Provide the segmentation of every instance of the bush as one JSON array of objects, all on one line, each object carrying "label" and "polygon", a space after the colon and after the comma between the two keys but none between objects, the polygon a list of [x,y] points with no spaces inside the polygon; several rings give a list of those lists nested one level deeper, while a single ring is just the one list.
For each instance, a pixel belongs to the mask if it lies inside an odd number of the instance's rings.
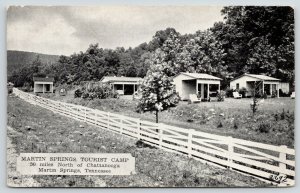
[{"label": "bush", "polygon": [[217,128],[222,128],[223,126],[222,122],[220,120],[217,126]]},{"label": "bush", "polygon": [[239,123],[237,119],[234,119],[233,122],[233,127],[234,129],[238,129],[239,127]]},{"label": "bush", "polygon": [[267,93],[265,91],[262,97],[265,99],[269,98],[267,97]]},{"label": "bush", "polygon": [[226,95],[225,91],[222,91],[221,89],[221,91],[217,93],[217,100],[220,101],[224,101],[225,99],[225,95]]},{"label": "bush", "polygon": [[241,94],[243,98],[245,98],[247,94],[248,91],[247,90],[245,87],[242,87],[239,91],[238,90],[239,94]]},{"label": "bush", "polygon": [[272,125],[268,122],[267,121],[260,123],[258,126],[257,131],[259,131],[261,133],[269,133],[272,128]]},{"label": "bush", "polygon": [[74,98],[80,98],[81,97],[83,93],[82,88],[78,88],[80,89],[76,89],[74,93]]},{"label": "bush", "polygon": [[229,88],[230,87],[226,88],[225,93],[226,91],[226,97],[233,97],[233,94],[234,90]]},{"label": "bush", "polygon": [[31,84],[26,82],[21,89],[22,91],[27,92],[33,92],[33,87],[30,85]]},{"label": "bush", "polygon": [[81,98],[85,99],[89,98],[89,94],[85,92],[85,93],[82,94]]},{"label": "bush", "polygon": [[258,99],[255,97],[253,97],[253,101],[250,105],[250,109],[252,110],[253,116],[254,116],[258,109],[259,104],[258,103]]},{"label": "bush", "polygon": [[277,96],[277,91],[275,90],[276,91],[272,91],[271,96],[272,98],[276,98]]},{"label": "bush", "polygon": [[179,102],[180,101],[180,97],[179,97],[178,93],[173,93],[168,100],[169,106],[172,107],[176,107],[176,106]]},{"label": "bush", "polygon": [[80,98],[92,100],[96,98],[99,99],[114,98],[118,98],[118,93],[112,90],[109,85],[100,85],[102,86],[97,86],[87,89],[84,86],[76,90],[75,89],[74,97],[77,98],[82,97]]}]

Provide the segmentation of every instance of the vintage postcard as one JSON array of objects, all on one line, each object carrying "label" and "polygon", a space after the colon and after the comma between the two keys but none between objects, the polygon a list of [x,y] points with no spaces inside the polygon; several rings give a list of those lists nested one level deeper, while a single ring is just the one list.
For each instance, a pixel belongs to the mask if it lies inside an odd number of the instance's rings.
[{"label": "vintage postcard", "polygon": [[295,154],[294,145],[295,99],[294,8],[287,6],[132,6],[11,6],[7,8],[7,183],[8,187],[289,187],[295,185]]}]

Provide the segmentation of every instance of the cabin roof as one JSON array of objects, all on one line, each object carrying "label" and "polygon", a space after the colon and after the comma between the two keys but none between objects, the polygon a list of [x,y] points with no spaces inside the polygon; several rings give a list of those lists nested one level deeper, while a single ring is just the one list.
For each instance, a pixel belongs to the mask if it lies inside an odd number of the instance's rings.
[{"label": "cabin roof", "polygon": [[36,82],[34,81],[43,82],[54,82],[54,77],[33,77],[33,81]]},{"label": "cabin roof", "polygon": [[246,76],[259,79],[259,80],[268,81],[279,81],[281,80],[273,77],[272,77],[264,75],[254,74],[248,74],[246,73],[242,75],[231,80],[232,81],[240,78],[244,76]]},{"label": "cabin roof", "polygon": [[178,74],[176,77],[182,74],[190,77],[196,79],[200,79],[204,80],[202,79],[209,80],[222,80],[222,79],[215,76],[210,75],[205,73],[185,73],[181,72],[183,73]]},{"label": "cabin roof", "polygon": [[105,76],[99,81],[104,82],[139,82],[143,80],[141,77],[121,77],[109,76]]}]

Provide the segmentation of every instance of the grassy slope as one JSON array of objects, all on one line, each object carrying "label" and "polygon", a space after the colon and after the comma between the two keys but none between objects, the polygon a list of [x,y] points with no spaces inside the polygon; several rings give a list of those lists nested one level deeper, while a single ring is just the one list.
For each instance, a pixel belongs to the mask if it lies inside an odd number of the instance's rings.
[{"label": "grassy slope", "polygon": [[[127,137],[116,134],[64,117],[57,115],[52,112],[30,104],[12,95],[8,96],[8,124],[19,134],[9,135],[12,143],[16,146],[16,153],[43,152],[55,153],[70,152],[78,153],[82,152],[87,153],[131,153],[136,159],[136,174],[129,176],[32,176],[41,186],[51,186],[62,187],[77,186],[92,187],[97,186],[120,187],[142,187],[146,186],[151,187],[160,187],[187,186],[194,187],[198,186],[202,187],[255,186],[265,186],[268,185],[258,180],[232,171],[203,164],[198,161],[170,153],[157,149],[143,148],[139,148],[135,145],[136,141]],[[24,126],[30,126],[32,130],[27,130]],[[79,125],[84,125],[84,128],[80,128]]]},{"label": "grassy slope", "polygon": [[[282,111],[289,112],[291,122],[293,122],[293,117],[295,102],[296,101],[289,98],[269,99],[261,101],[258,107],[258,112],[254,120],[253,119],[250,107],[251,99],[240,99],[226,98],[224,102],[206,102],[188,105],[187,102],[182,102],[175,108],[159,113],[159,120],[164,123],[184,128],[190,128],[201,131],[220,135],[231,136],[236,138],[277,145],[286,145],[290,147],[294,146],[293,132],[286,132],[290,129],[294,130],[294,125],[289,125],[288,120],[282,120],[274,121],[274,115],[282,113]],[[134,112],[137,105],[136,101],[121,99],[95,99],[91,101],[73,97],[73,92],[69,91],[67,96],[59,96],[58,94],[46,96],[54,100],[58,100],[90,107],[105,111],[112,112],[155,122],[155,115],[149,112],[142,114]],[[267,133],[261,133],[256,131],[257,127],[264,122],[268,123],[271,128],[275,127],[280,128],[282,127],[282,131],[271,131]],[[193,119],[193,122],[189,122],[189,119]],[[221,121],[222,127],[218,126]],[[222,114],[225,116],[220,116]]]}]

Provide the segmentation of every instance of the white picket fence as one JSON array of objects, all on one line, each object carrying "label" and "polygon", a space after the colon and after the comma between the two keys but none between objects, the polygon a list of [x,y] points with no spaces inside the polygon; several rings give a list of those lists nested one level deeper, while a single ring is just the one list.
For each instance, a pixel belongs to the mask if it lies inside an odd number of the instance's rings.
[{"label": "white picket fence", "polygon": [[[225,136],[210,134],[198,131],[176,127],[160,123],[159,124],[135,118],[89,108],[78,105],[61,102],[48,99],[31,94],[26,93],[13,87],[13,93],[17,96],[32,104],[37,105],[68,117],[89,123],[110,131],[118,133],[141,140],[146,143],[165,150],[189,156],[203,161],[232,169],[252,176],[271,181],[276,180],[282,180],[286,177],[285,181],[280,183],[280,185],[293,185],[295,174],[295,150],[291,149],[286,146],[278,146],[244,140]],[[273,180],[270,179],[273,175]]]}]

